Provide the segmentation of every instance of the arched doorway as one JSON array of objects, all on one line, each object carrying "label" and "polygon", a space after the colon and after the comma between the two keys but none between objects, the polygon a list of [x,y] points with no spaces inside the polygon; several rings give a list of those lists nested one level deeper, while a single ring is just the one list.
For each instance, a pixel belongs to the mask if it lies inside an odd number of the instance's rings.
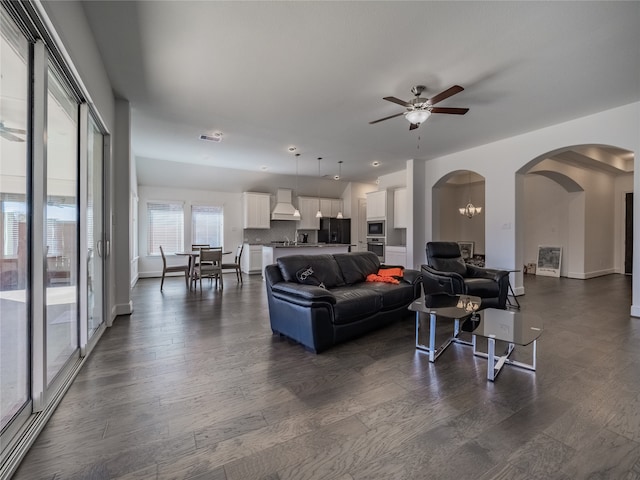
[{"label": "arched doorway", "polygon": [[[473,247],[473,255],[484,258],[485,250],[485,223],[483,206],[485,205],[485,180],[483,176],[469,170],[458,170],[449,173],[436,182],[432,191],[433,219],[433,239],[441,241],[454,241],[471,243]],[[470,204],[482,210],[478,213],[473,215],[464,214],[460,211]]]},{"label": "arched doorway", "polygon": [[585,279],[613,273],[624,273],[625,241],[625,195],[633,190],[633,152],[606,145],[576,145],[548,152],[537,157],[517,171],[516,192],[516,260],[518,265],[525,265],[535,261],[538,245],[558,245],[563,247],[563,260],[560,273],[562,277]]}]

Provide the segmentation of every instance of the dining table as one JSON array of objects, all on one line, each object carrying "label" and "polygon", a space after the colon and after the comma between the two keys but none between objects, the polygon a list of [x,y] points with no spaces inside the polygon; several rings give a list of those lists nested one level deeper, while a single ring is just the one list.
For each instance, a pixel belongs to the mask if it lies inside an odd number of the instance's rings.
[{"label": "dining table", "polygon": [[[186,251],[173,253],[178,256],[188,256],[189,283],[189,289],[191,289],[191,286],[195,277],[195,267],[197,263],[197,260],[200,254],[200,249],[196,250]],[[231,251],[223,251],[221,255],[228,255],[234,253]]]}]

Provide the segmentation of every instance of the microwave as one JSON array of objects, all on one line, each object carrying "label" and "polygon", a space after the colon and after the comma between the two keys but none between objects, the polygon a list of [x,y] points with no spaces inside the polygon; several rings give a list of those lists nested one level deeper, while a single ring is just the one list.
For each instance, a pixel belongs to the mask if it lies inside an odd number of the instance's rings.
[{"label": "microwave", "polygon": [[367,236],[372,237],[385,237],[385,220],[377,220],[375,221],[367,221]]}]

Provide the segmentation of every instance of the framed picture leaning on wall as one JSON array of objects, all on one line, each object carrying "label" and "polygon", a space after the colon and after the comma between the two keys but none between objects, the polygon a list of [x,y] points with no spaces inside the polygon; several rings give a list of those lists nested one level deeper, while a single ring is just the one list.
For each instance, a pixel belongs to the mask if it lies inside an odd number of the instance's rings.
[{"label": "framed picture leaning on wall", "polygon": [[461,242],[457,242],[460,248],[461,253],[464,260],[468,260],[473,258],[474,254],[474,242],[472,241],[459,241]]},{"label": "framed picture leaning on wall", "polygon": [[562,253],[562,246],[538,246],[538,253],[536,275],[560,277],[560,273]]}]

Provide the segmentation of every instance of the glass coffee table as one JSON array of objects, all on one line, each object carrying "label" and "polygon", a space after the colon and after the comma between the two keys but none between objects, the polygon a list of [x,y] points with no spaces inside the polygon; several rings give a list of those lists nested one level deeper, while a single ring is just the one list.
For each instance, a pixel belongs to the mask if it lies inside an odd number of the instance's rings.
[{"label": "glass coffee table", "polygon": [[[473,344],[459,338],[460,330],[460,321],[468,319],[479,309],[481,302],[480,297],[465,295],[436,294],[434,295],[426,295],[414,301],[408,308],[416,313],[416,328],[415,333],[416,349],[428,353],[430,362],[434,362],[451,343],[459,343],[467,345]],[[436,348],[436,322],[437,318],[453,320],[453,334],[444,342]],[[424,345],[420,335],[424,320],[428,314],[429,320],[429,336],[428,345]]]},{"label": "glass coffee table", "polygon": [[[543,321],[533,313],[523,313],[519,311],[504,310],[488,308],[466,319],[460,330],[472,333],[473,354],[480,357],[487,358],[487,380],[494,381],[505,364],[533,371],[536,371],[537,340],[543,332]],[[516,346],[526,346],[532,344],[532,363],[529,364],[514,360],[509,358]],[[477,351],[476,340],[477,336],[487,338],[487,353]],[[496,341],[507,342],[507,347],[502,355],[495,355]]]}]

